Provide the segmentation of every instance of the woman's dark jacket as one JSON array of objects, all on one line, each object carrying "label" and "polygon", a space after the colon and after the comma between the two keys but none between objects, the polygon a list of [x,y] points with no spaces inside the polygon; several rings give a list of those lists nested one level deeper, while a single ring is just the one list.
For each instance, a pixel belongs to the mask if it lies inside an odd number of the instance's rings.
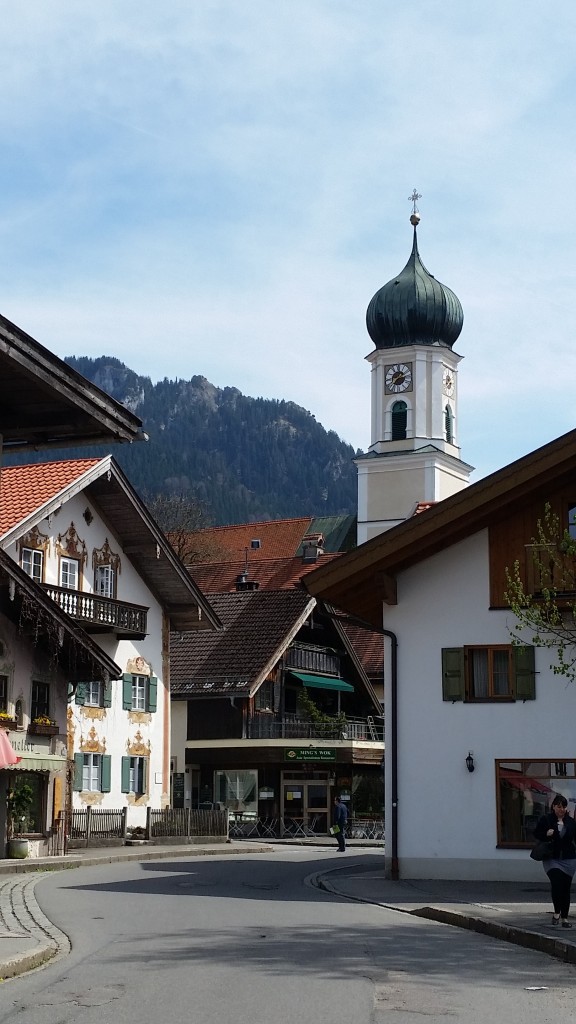
[{"label": "woman's dark jacket", "polygon": [[566,813],[563,822],[566,830],[561,838],[558,833],[558,820],[555,813],[552,812],[541,817],[536,826],[534,833],[535,839],[544,840],[548,838],[546,834],[550,828],[554,828],[554,836],[550,837],[552,844],[552,850],[551,857],[555,859],[576,859],[576,821]]}]

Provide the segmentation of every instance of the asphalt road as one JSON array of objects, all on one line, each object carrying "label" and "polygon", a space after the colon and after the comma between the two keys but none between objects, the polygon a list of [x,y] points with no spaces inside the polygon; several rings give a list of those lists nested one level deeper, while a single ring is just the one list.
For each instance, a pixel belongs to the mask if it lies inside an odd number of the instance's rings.
[{"label": "asphalt road", "polygon": [[252,1024],[410,1024],[451,1020],[464,1024],[547,1022],[573,1024],[576,995],[576,969],[544,956],[479,935],[321,892],[306,881],[312,874],[362,861],[362,854],[283,847],[271,854],[166,860],[112,865],[56,873],[39,881],[35,895],[46,916],[71,938],[72,952],[40,970],[0,986],[0,1024]]}]

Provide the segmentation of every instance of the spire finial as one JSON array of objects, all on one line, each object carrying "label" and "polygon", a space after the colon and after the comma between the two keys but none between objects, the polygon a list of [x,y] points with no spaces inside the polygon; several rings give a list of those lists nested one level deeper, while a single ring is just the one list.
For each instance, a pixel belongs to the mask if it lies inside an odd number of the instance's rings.
[{"label": "spire finial", "polygon": [[415,228],[421,220],[417,205],[417,201],[423,196],[417,192],[419,191],[414,187],[412,195],[408,199],[413,205],[413,209],[410,218],[410,222]]}]

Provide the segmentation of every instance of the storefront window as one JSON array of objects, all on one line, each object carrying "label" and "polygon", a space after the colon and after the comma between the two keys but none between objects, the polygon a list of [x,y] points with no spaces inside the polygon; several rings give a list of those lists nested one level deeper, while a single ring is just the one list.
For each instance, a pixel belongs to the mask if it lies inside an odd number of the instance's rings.
[{"label": "storefront window", "polygon": [[364,774],[354,773],[352,780],[352,805],[354,817],[383,817],[384,811],[384,789],[382,772],[378,771]]},{"label": "storefront window", "polygon": [[215,771],[214,776],[214,791],[215,801],[223,807],[236,814],[241,814],[247,818],[256,818],[258,810],[258,795],[257,788],[258,774],[256,770],[230,770],[228,771]]},{"label": "storefront window", "polygon": [[574,760],[554,762],[536,760],[532,761],[496,761],[498,813],[498,844],[505,846],[531,846],[533,842],[533,831],[539,818],[550,810],[555,795],[562,794],[568,801],[568,811],[573,817],[576,807],[576,764]]},{"label": "storefront window", "polygon": [[11,791],[16,793],[24,787],[26,794],[25,807],[21,820],[15,823],[14,832],[23,834],[40,833],[44,832],[44,798],[46,790],[45,780],[41,773],[19,771],[14,773],[14,782],[11,781]]}]

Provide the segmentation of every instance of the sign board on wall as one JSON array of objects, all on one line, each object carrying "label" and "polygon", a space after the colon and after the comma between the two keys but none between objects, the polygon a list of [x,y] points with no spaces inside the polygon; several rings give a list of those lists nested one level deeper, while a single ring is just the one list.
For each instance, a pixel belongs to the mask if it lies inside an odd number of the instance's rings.
[{"label": "sign board on wall", "polygon": [[297,747],[286,748],[284,755],[285,761],[293,761],[336,762],[336,748],[313,748],[307,747],[303,748]]}]

